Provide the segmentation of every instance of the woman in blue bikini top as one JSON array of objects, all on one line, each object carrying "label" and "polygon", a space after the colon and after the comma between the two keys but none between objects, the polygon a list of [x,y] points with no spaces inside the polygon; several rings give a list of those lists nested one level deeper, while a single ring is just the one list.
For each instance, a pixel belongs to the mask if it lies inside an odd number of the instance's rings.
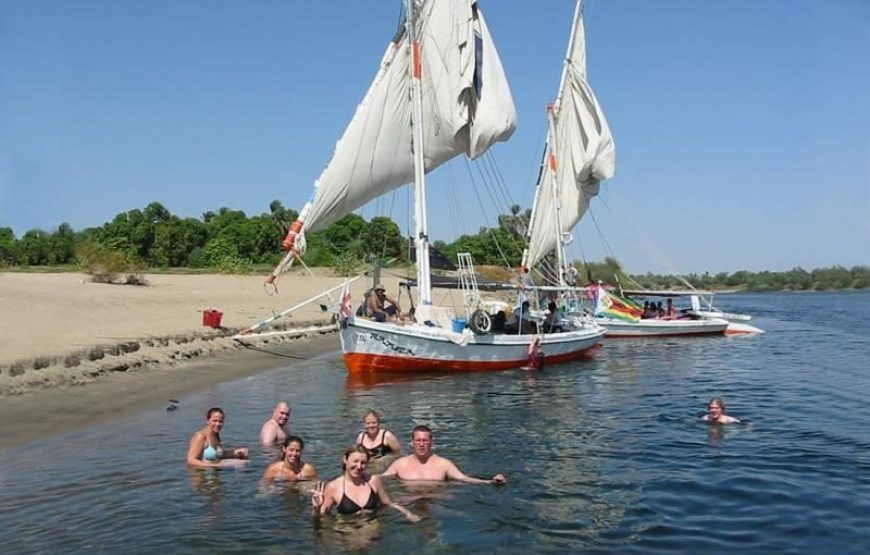
[{"label": "woman in blue bikini top", "polygon": [[382,506],[393,507],[414,523],[420,518],[391,500],[379,475],[369,476],[364,472],[369,461],[369,455],[366,449],[358,444],[345,450],[342,462],[343,474],[326,484],[318,482],[312,495],[312,503],[316,515],[327,515],[334,508],[341,514],[352,514],[374,510]]},{"label": "woman in blue bikini top", "polygon": [[231,449],[223,449],[220,434],[225,422],[225,413],[220,407],[212,407],[207,413],[206,426],[194,434],[191,438],[187,455],[187,464],[194,467],[205,468],[212,468],[221,467],[220,461],[224,459],[248,459],[248,449],[244,447]]}]

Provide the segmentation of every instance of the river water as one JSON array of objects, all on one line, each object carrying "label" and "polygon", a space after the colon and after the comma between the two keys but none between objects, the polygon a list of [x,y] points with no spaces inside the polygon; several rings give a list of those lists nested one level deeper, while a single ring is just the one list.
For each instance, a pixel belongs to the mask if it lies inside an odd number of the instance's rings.
[{"label": "river water", "polygon": [[[283,367],[182,398],[176,411],[165,406],[74,434],[0,452],[0,550],[9,553],[279,553],[294,552],[465,553],[469,552],[768,553],[870,553],[870,377],[870,292],[851,293],[757,294],[722,296],[728,310],[751,313],[767,334],[751,337],[606,341],[593,360],[532,371],[513,371],[360,383],[349,380],[338,354]],[[312,519],[308,497],[296,488],[262,487],[258,480],[268,461],[257,449],[245,469],[190,472],[183,463],[190,434],[203,425],[206,409],[217,404],[227,411],[224,445],[255,444],[260,425],[280,398],[292,402],[291,428],[306,439],[305,457],[326,478],[339,475],[340,454],[359,430],[361,414],[370,406],[385,415],[384,425],[405,441],[412,426],[422,422],[435,429],[436,451],[453,459],[467,474],[486,477],[502,471],[509,481],[504,487],[450,484],[418,490],[394,481],[388,482],[392,495],[424,519],[415,525],[390,510],[367,516]],[[721,430],[711,428],[697,419],[713,394],[724,397],[728,411],[745,421]]]}]

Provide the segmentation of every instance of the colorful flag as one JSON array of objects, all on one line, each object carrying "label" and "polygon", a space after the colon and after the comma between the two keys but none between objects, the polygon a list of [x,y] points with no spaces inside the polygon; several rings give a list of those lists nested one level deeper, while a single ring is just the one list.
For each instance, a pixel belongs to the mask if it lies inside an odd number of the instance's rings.
[{"label": "colorful flag", "polygon": [[643,310],[637,303],[630,299],[621,297],[615,294],[607,292],[604,288],[599,286],[597,291],[596,316],[603,316],[628,321],[636,321],[640,320]]}]

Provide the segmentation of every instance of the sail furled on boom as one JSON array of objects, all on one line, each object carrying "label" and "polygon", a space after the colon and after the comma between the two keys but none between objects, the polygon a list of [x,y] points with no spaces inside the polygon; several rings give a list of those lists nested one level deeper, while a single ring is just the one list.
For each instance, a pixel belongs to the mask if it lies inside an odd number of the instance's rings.
[{"label": "sail furled on boom", "polygon": [[[474,0],[418,0],[416,31],[420,43],[423,95],[423,122],[412,122],[423,127],[425,168],[428,172],[462,153],[475,159],[496,142],[506,140],[516,128],[516,113],[507,79],[483,16]],[[414,174],[411,137],[411,111],[408,74],[411,57],[407,32],[401,31],[388,46],[378,72],[315,186],[315,192],[310,208],[304,216],[305,230],[316,231],[364,205],[369,201],[413,180]]]},{"label": "sail furled on boom", "polygon": [[[552,127],[544,159],[555,158],[555,171],[544,168],[539,177],[536,198],[528,235],[528,252],[524,265],[532,267],[556,247],[556,241],[568,235],[585,213],[591,199],[598,194],[600,182],[613,176],[615,172],[615,145],[602,109],[587,81],[585,32],[582,16],[582,9],[578,9],[559,94],[553,108]],[[559,219],[555,217],[556,201],[560,206]]]}]

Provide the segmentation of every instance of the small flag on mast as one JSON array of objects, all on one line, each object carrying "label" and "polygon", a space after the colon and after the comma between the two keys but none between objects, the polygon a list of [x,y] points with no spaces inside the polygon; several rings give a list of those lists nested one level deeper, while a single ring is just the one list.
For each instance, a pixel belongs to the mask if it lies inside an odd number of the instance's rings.
[{"label": "small flag on mast", "polygon": [[341,297],[341,303],[339,311],[339,315],[340,319],[347,319],[351,314],[351,294],[349,286],[349,281],[345,281],[344,286],[342,290]]}]

